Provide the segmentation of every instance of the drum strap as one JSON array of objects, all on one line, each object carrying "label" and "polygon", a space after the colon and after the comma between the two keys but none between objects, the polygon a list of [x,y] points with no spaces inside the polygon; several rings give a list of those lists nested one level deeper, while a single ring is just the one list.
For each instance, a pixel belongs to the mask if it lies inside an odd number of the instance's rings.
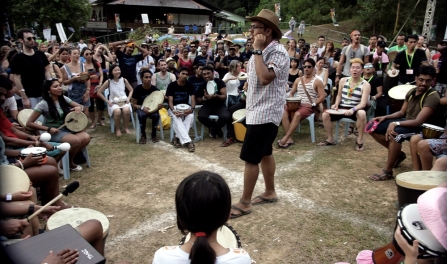
[{"label": "drum strap", "polygon": [[310,95],[307,90],[306,87],[305,83],[304,82],[303,78],[301,78],[301,83],[306,94],[310,103],[313,104],[313,102]]},{"label": "drum strap", "polygon": [[[427,90],[423,95],[420,101],[420,107],[422,110],[423,106],[423,102],[426,97],[436,92],[437,91],[432,91],[431,87],[430,89]],[[415,92],[417,88],[413,88],[410,93],[411,93],[410,97],[409,98],[409,102],[412,99],[413,95]]]}]

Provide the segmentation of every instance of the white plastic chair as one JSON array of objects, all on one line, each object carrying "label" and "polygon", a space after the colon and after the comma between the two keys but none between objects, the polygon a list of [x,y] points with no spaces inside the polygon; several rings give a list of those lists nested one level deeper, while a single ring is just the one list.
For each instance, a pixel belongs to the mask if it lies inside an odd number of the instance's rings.
[{"label": "white plastic chair", "polygon": [[[110,122],[111,132],[114,133],[115,131],[115,125],[113,115],[113,113],[110,117]],[[134,129],[136,128],[133,114],[132,113],[133,111],[131,106],[130,109],[130,115],[132,123]],[[104,92],[106,99],[109,99],[109,91],[107,88]],[[124,120],[124,116],[123,114],[123,118]]]}]

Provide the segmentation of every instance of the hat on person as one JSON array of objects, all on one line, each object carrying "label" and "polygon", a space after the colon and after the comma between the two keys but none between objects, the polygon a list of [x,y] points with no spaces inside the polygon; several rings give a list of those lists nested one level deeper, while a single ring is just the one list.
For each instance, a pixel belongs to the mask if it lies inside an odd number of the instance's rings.
[{"label": "hat on person", "polygon": [[282,33],[278,26],[279,24],[279,19],[277,15],[272,11],[267,9],[262,9],[257,16],[249,17],[245,17],[251,21],[258,21],[266,25],[270,28],[277,34],[276,39],[281,39],[282,35]]},{"label": "hat on person", "polygon": [[234,46],[232,47],[237,46],[240,48],[241,48],[241,45],[237,43],[236,43],[232,45]]},{"label": "hat on person", "polygon": [[225,42],[223,40],[219,40],[218,39],[217,44],[223,44]]},{"label": "hat on person", "polygon": [[166,47],[165,50],[166,51],[171,51],[171,48],[170,47]]},{"label": "hat on person", "polygon": [[175,63],[175,60],[171,57],[170,57],[166,59],[166,63],[171,62],[169,61],[174,61]]},{"label": "hat on person", "polygon": [[342,39],[342,41],[345,40],[349,42],[350,44],[350,39],[345,37]]},{"label": "hat on person", "polygon": [[432,233],[441,245],[447,250],[447,187],[437,187],[427,191],[418,197],[417,206],[423,222]]},{"label": "hat on person", "polygon": [[135,44],[132,42],[128,43],[125,45],[128,47],[133,47]]}]

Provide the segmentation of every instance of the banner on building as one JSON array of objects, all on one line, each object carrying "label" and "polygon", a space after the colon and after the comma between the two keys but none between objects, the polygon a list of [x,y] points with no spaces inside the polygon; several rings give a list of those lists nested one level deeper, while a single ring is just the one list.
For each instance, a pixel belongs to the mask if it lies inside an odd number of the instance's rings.
[{"label": "banner on building", "polygon": [[280,11],[280,3],[276,3],[275,6],[275,14],[280,18],[281,17],[280,14],[281,16]]},{"label": "banner on building", "polygon": [[115,20],[117,32],[122,32],[122,28],[120,22],[120,14],[115,14]]},{"label": "banner on building", "polygon": [[333,22],[334,26],[339,26],[338,22],[336,20],[335,12],[335,8],[331,8],[333,9],[330,9],[330,12],[331,18]]},{"label": "banner on building", "polygon": [[141,14],[142,18],[142,22],[145,24],[149,24],[149,19],[147,14]]},{"label": "banner on building", "polygon": [[49,41],[51,40],[51,28],[47,28],[49,29],[44,29],[43,31],[43,35],[46,40]]},{"label": "banner on building", "polygon": [[58,32],[59,37],[61,41],[62,42],[66,42],[67,40],[67,38],[65,32],[63,28],[62,23],[56,23],[56,27]]}]

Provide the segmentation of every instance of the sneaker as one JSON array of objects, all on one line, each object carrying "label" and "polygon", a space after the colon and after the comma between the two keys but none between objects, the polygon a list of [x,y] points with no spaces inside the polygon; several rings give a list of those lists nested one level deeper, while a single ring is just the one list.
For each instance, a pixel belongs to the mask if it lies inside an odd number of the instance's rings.
[{"label": "sneaker", "polygon": [[70,171],[82,171],[82,167],[79,165],[78,164],[76,168],[70,168]]},{"label": "sneaker", "polygon": [[64,175],[64,171],[63,170],[60,166],[60,163],[58,163],[57,170],[58,168],[58,172],[60,175]]}]

